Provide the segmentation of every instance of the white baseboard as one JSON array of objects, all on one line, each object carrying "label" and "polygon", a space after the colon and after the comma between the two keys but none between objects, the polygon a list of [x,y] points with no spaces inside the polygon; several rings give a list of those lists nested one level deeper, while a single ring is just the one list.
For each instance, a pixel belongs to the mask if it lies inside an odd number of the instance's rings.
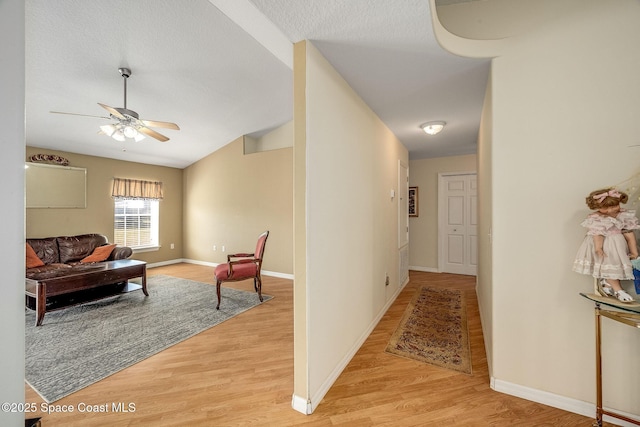
[{"label": "white baseboard", "polygon": [[[596,409],[594,404],[527,387],[496,379],[492,377],[490,381],[491,388],[496,391],[553,407],[595,419]],[[604,421],[625,427],[634,427],[634,424],[612,417],[604,416]],[[640,417],[609,408],[604,408],[624,416],[630,419],[640,421]]]},{"label": "white baseboard", "polygon": [[169,265],[176,264],[184,262],[184,260],[180,259],[175,259],[173,260],[164,261],[153,263],[147,264],[147,268],[151,268]]},{"label": "white baseboard", "polygon": [[297,411],[305,415],[309,415],[313,412],[311,408],[311,402],[297,395],[293,394],[292,399],[292,408]]},{"label": "white baseboard", "polygon": [[[180,263],[187,263],[208,266],[216,268],[220,263],[216,263],[182,258],[184,259],[177,259],[148,264],[147,267],[150,268],[163,266]],[[293,280],[294,276],[293,274],[283,273],[265,270],[261,270],[262,275]]]},{"label": "white baseboard", "polygon": [[283,273],[265,270],[261,270],[261,275],[286,279],[293,280],[294,280],[294,276],[293,274]]},{"label": "white baseboard", "polygon": [[342,359],[323,383],[316,393],[308,400],[298,396],[294,395],[292,402],[292,408],[297,411],[307,415],[312,414],[331,387],[366,340],[373,331],[381,319],[396,299],[400,293],[409,282],[408,277],[404,283],[399,286],[397,290],[372,321],[367,329],[354,344],[348,353]]},{"label": "white baseboard", "polygon": [[415,266],[409,266],[409,270],[413,270],[417,271],[426,272],[439,273],[440,271],[436,268],[427,267]]}]

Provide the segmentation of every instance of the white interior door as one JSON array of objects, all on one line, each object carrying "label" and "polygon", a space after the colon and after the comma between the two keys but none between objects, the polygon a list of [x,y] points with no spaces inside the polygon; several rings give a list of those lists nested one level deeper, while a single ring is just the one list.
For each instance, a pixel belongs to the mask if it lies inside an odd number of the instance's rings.
[{"label": "white interior door", "polygon": [[477,177],[476,173],[465,173],[463,174],[440,174],[439,179],[439,268],[441,272],[470,275],[477,275]]}]

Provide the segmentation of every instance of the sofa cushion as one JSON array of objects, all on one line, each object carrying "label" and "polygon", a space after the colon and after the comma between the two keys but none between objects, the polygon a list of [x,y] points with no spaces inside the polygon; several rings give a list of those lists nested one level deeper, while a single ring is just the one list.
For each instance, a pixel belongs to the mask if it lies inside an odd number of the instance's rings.
[{"label": "sofa cushion", "polygon": [[95,248],[108,243],[107,239],[105,236],[98,234],[83,234],[85,235],[71,236],[62,236],[56,238],[59,250],[61,263],[70,263],[82,260],[84,258],[92,254]]},{"label": "sofa cushion", "polygon": [[43,261],[38,257],[36,253],[32,247],[29,243],[26,243],[26,268],[33,268],[43,266],[45,265]]},{"label": "sofa cushion", "polygon": [[26,241],[34,250],[38,257],[46,264],[59,263],[60,261],[58,246],[57,242],[55,237],[46,238],[26,239]]},{"label": "sofa cushion", "polygon": [[79,262],[84,263],[98,262],[105,261],[110,256],[113,250],[116,246],[116,244],[110,244],[108,245],[100,246],[94,249],[93,253],[83,259]]}]

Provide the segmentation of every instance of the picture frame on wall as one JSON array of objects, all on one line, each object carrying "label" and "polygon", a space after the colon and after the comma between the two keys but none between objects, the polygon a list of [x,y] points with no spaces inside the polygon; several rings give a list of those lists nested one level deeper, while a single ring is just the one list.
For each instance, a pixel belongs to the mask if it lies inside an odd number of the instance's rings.
[{"label": "picture frame on wall", "polygon": [[408,207],[409,217],[419,217],[418,192],[418,187],[409,187],[408,198]]}]

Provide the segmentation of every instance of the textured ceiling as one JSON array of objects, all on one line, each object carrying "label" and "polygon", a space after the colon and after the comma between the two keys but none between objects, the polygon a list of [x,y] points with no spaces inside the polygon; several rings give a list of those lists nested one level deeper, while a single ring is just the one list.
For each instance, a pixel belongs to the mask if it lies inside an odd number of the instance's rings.
[{"label": "textured ceiling", "polygon": [[[474,153],[488,70],[488,61],[459,58],[442,51],[433,37],[427,0],[232,0],[91,0],[26,0],[26,70],[27,145],[166,166],[185,167],[244,134],[251,134],[278,126],[292,119],[292,73],[288,64],[269,44],[278,28],[291,43],[309,38],[408,148],[412,159]],[[179,123],[181,131],[156,129],[170,138],[165,144],[148,138],[139,143],[119,143],[96,132],[103,119],[49,113],[53,110],[100,116],[106,116],[97,103],[123,107],[123,84],[117,68],[125,66],[134,71],[128,82],[128,108],[137,111],[141,118]],[[429,120],[444,120],[449,124],[437,137],[427,137],[417,126]],[[237,13],[258,18],[243,24]],[[270,33],[255,31],[276,24]]]},{"label": "textured ceiling", "polygon": [[[411,159],[475,153],[481,111],[489,68],[489,61],[461,58],[445,52],[437,43],[433,34],[428,2],[424,0],[359,0],[355,1],[329,0],[252,0],[261,11],[284,32],[291,41],[310,40],[378,115],[409,150]],[[442,133],[434,137],[427,136],[419,127],[422,122],[443,120],[448,123]]]}]

